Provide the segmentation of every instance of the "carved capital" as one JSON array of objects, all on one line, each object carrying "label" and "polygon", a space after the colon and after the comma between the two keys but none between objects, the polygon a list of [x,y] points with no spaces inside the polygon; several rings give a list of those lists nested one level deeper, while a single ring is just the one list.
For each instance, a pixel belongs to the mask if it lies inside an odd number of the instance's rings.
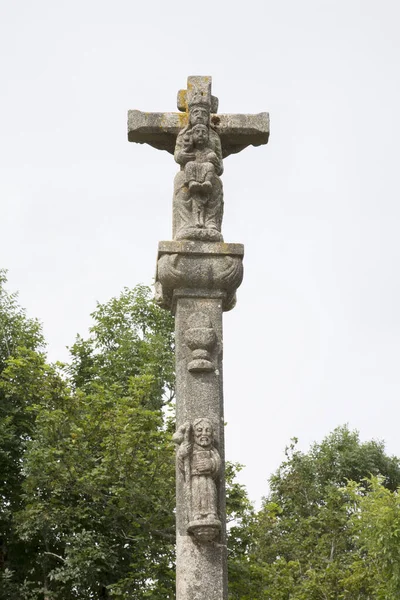
[{"label": "carved capital", "polygon": [[160,305],[174,311],[177,298],[182,297],[213,298],[221,298],[224,311],[233,309],[236,299],[236,291],[241,283],[243,276],[243,259],[244,249],[242,244],[233,244],[191,241],[176,241],[172,242],[160,242],[159,247],[156,278],[156,298]]}]

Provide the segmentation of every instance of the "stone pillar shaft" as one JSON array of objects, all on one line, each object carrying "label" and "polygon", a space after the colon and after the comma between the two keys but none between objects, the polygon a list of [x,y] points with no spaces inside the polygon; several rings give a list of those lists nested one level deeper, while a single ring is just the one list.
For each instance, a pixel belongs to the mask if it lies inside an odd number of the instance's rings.
[{"label": "stone pillar shaft", "polygon": [[174,313],[176,337],[176,397],[177,431],[175,438],[177,445],[176,491],[177,547],[177,600],[227,600],[227,560],[224,462],[225,458],[222,370],[223,347],[222,312],[234,307],[236,289],[241,283],[243,272],[242,265],[243,245],[193,241],[170,242],[160,242],[156,281],[156,295],[160,304]]},{"label": "stone pillar shaft", "polygon": [[[187,422],[193,423],[196,419],[206,417],[212,422],[217,446],[222,460],[222,468],[217,484],[219,515],[221,522],[221,531],[218,539],[205,544],[197,541],[187,530],[187,500],[185,490],[184,476],[177,465],[176,481],[177,555],[177,600],[227,600],[225,501],[223,394],[222,377],[222,298],[202,298],[182,297],[177,300],[175,313],[176,325],[176,394],[177,402],[176,411],[177,429]],[[208,316],[217,338],[216,344],[210,353],[210,360],[216,368],[212,371],[204,372],[191,372],[187,369],[193,355],[186,342],[187,323],[191,316],[199,313]],[[195,578],[196,573],[201,575],[201,579]]]}]

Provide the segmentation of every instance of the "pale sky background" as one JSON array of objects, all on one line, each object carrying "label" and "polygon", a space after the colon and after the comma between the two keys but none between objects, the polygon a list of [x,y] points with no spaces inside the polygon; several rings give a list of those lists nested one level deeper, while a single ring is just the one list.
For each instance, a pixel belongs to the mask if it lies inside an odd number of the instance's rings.
[{"label": "pale sky background", "polygon": [[177,166],[170,154],[127,142],[126,110],[175,111],[177,91],[186,86],[187,75],[213,75],[213,93],[220,98],[220,112],[271,112],[270,144],[226,158],[224,177],[225,203],[224,240],[245,243],[245,276],[235,310],[225,315],[224,375],[227,458],[247,465],[241,478],[256,502],[267,492],[267,479],[283,459],[283,449],[293,435],[304,449],[344,422],[360,430],[362,439],[385,439],[389,453],[400,455],[400,406],[399,346],[400,340],[399,228],[400,50],[400,10],[398,0],[291,0],[231,2],[154,2],[87,0],[52,1],[2,0],[0,7],[0,124],[1,208],[0,265],[9,269],[9,288],[20,292],[20,303],[43,322],[51,360],[64,360],[77,332],[86,336],[95,304],[118,294],[123,287],[152,282],[158,241],[171,238],[172,183]]}]

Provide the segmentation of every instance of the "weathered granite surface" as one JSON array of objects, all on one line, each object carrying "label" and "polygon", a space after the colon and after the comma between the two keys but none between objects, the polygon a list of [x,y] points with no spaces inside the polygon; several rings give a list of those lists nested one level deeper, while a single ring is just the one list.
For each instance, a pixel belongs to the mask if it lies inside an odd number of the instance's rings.
[{"label": "weathered granite surface", "polygon": [[179,297],[216,298],[221,299],[223,311],[231,310],[236,302],[236,290],[243,278],[243,261],[244,249],[243,244],[234,244],[191,241],[168,242],[164,241],[159,244],[155,287],[157,300],[160,305],[175,312],[176,302]]},{"label": "weathered granite surface", "polygon": [[[188,442],[192,444],[187,467],[182,469],[181,454],[182,442],[177,453],[177,510],[177,600],[227,600],[226,528],[224,461],[224,428],[222,374],[222,298],[197,297],[193,294],[179,297],[176,302],[175,312],[176,330],[176,393],[179,398],[176,413],[178,438],[187,431]],[[200,313],[206,316],[215,335],[215,343],[208,345],[208,358],[213,368],[190,370],[193,359],[193,351],[186,341],[193,324],[193,317]],[[205,420],[213,431],[205,450],[210,454],[204,458],[203,471],[203,482],[193,482],[193,457],[196,446],[194,436],[198,419]]]},{"label": "weathered granite surface", "polygon": [[172,153],[180,168],[174,179],[173,208],[173,238],[179,240],[224,241],[221,232],[224,206],[223,187],[221,178],[223,171],[223,159],[230,154],[239,152],[250,145],[256,146],[268,143],[269,133],[269,113],[260,113],[256,115],[237,114],[233,115],[216,114],[218,107],[218,99],[211,94],[211,76],[193,76],[188,78],[187,89],[179,91],[177,105],[181,113],[146,113],[138,111],[128,111],[128,140],[149,145]]},{"label": "weathered granite surface", "polygon": [[[255,146],[266,144],[269,138],[269,115],[265,111],[257,114],[211,114],[211,127],[217,132],[221,139],[222,153],[223,158],[241,151],[250,145]],[[177,135],[181,129],[188,124],[188,114],[169,112],[161,113],[149,113],[131,109],[128,113],[128,141],[148,144],[158,149],[174,154]]]},{"label": "weathered granite surface", "polygon": [[176,356],[177,431],[175,435],[177,446],[177,600],[227,600],[226,527],[224,463],[224,432],[222,366],[222,312],[233,308],[237,289],[243,278],[243,245],[193,241],[160,242],[157,265],[156,284],[158,302],[175,314]]},{"label": "weathered granite surface", "polygon": [[225,244],[222,237],[223,197],[222,175],[224,158],[249,146],[267,143],[269,135],[269,120],[267,112],[256,115],[218,115],[218,99],[211,94],[211,77],[188,77],[187,89],[178,93],[178,108],[182,113],[145,113],[129,110],[127,139],[171,152],[179,166],[174,182],[173,211],[173,240],[159,243],[155,288],[157,302],[175,315],[176,390],[176,491],[177,565],[176,600],[228,600],[226,536],[224,424],[222,372],[222,313],[233,308],[236,301],[236,291],[243,279],[243,244]]},{"label": "weathered granite surface", "polygon": [[[192,423],[188,422],[178,427],[174,440],[179,446],[177,453],[177,463],[184,480],[187,517],[187,532],[192,534],[200,542],[210,542],[218,537],[221,529],[221,521],[219,520],[216,482],[219,478],[221,470],[221,458],[216,446],[214,438],[214,426],[208,418],[199,417]],[[196,369],[190,368],[193,361],[187,365],[189,371],[198,373],[212,371],[212,363],[206,364],[201,359],[196,361]],[[193,313],[188,320],[188,324],[193,317],[198,315],[205,316],[209,325],[211,325],[210,319],[203,313]],[[213,331],[212,326],[203,329],[204,332]]]}]

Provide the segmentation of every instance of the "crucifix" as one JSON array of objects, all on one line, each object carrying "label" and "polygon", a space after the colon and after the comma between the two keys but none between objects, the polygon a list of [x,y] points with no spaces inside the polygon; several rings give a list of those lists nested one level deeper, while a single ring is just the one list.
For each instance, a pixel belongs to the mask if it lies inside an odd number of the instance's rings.
[{"label": "crucifix", "polygon": [[159,242],[155,288],[157,302],[175,315],[176,391],[176,431],[174,438],[176,445],[176,600],[228,600],[227,578],[226,519],[225,501],[223,388],[222,383],[222,313],[233,308],[236,301],[236,291],[243,279],[243,244],[224,243],[222,233],[223,201],[223,159],[252,145],[257,146],[268,143],[269,134],[269,114],[218,114],[218,100],[211,92],[211,76],[188,77],[187,88],[178,93],[178,113],[148,113],[135,110],[128,111],[128,141],[144,143],[173,154],[180,168],[174,179],[173,206],[173,240]]}]

